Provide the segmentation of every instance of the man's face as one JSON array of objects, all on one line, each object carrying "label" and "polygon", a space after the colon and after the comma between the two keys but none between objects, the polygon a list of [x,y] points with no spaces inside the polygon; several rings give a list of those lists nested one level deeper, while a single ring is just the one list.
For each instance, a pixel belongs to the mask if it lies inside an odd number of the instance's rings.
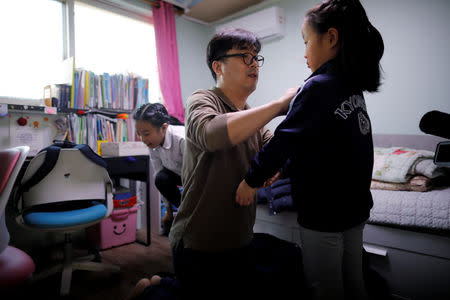
[{"label": "man's face", "polygon": [[258,61],[252,58],[258,55],[254,50],[244,49],[246,50],[231,48],[225,55],[241,54],[245,54],[245,56],[237,56],[227,57],[220,60],[219,73],[217,74],[218,82],[222,85],[230,86],[234,88],[239,88],[244,90],[249,94],[255,91],[258,80],[259,70]]}]

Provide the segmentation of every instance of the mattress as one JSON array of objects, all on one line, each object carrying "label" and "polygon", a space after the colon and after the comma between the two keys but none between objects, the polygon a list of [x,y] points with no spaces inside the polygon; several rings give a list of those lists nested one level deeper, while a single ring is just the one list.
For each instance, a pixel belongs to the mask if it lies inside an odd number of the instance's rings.
[{"label": "mattress", "polygon": [[433,190],[426,192],[396,191],[379,190],[371,189],[374,202],[369,221],[369,223],[390,225],[397,225],[403,227],[408,227],[443,230],[450,230],[450,187],[442,190]]}]

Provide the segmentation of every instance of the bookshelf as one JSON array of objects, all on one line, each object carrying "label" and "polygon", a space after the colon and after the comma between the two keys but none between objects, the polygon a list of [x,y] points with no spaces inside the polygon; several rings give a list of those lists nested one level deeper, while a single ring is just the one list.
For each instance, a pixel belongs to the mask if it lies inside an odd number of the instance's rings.
[{"label": "bookshelf", "polygon": [[57,107],[52,107],[36,105],[14,104],[7,104],[9,111],[16,112],[44,113],[51,114],[65,114],[76,113],[81,115],[84,114],[94,113],[114,117],[119,114],[125,113],[126,114],[130,114],[134,111],[130,110],[118,109],[109,109],[105,108],[95,109],[86,108],[82,109],[73,108]]},{"label": "bookshelf", "polygon": [[[43,99],[27,99],[31,105],[25,104],[19,99],[0,97],[0,102],[7,105],[7,112],[9,116],[0,120],[0,124],[4,129],[0,128],[0,132],[9,134],[9,138],[5,137],[0,142],[5,146],[12,146],[18,143],[24,143],[18,135],[24,132],[33,137],[35,148],[44,147],[51,144],[54,139],[66,138],[77,144],[88,144],[94,151],[98,152],[98,142],[116,142],[133,141],[137,140],[131,115],[135,108],[149,102],[149,80],[131,73],[123,74],[96,73],[80,68],[75,68],[75,59],[71,57],[63,61],[60,70],[55,70],[55,83],[43,87]],[[19,119],[23,117],[27,119],[26,125],[20,124]]]},{"label": "bookshelf", "polygon": [[52,107],[41,106],[33,105],[26,105],[12,104],[8,104],[7,103],[8,111],[17,112],[21,112],[40,113],[55,114],[58,112],[58,108]]}]

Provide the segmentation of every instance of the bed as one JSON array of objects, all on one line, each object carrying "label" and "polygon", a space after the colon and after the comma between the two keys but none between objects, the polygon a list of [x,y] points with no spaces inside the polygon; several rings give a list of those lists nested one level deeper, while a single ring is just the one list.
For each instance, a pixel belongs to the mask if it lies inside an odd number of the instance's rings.
[{"label": "bed", "polygon": [[[372,189],[374,204],[369,221],[364,230],[364,247],[369,252],[371,266],[377,270],[389,283],[393,295],[399,299],[450,299],[450,222],[450,187],[440,187],[426,192],[410,191],[397,191]],[[287,207],[274,213],[274,209],[265,204],[258,204],[256,221],[254,231],[270,233],[283,239],[295,242],[300,244],[300,237],[295,213]],[[374,143],[375,147],[390,147],[395,146],[434,151],[438,142],[444,139],[429,135],[396,135],[374,134]]]}]

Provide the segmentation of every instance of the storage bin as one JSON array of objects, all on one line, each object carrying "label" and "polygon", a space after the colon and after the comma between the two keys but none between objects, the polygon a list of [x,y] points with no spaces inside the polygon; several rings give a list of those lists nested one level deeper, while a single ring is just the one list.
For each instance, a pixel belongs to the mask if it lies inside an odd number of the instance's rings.
[{"label": "storage bin", "polygon": [[121,245],[134,242],[136,239],[136,229],[138,205],[130,208],[114,209],[109,217],[94,225],[86,229],[89,240],[98,248],[102,250]]}]

